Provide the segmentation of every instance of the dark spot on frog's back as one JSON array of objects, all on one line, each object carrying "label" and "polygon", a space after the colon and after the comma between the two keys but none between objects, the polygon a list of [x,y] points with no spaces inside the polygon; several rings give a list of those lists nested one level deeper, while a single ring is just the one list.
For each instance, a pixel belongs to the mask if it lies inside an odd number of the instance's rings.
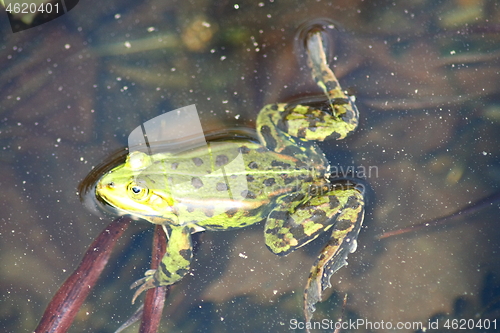
[{"label": "dark spot on frog's back", "polygon": [[269,178],[265,180],[264,180],[263,184],[266,186],[271,186],[275,184],[276,182],[274,178]]},{"label": "dark spot on frog's back", "polygon": [[246,176],[247,182],[252,182],[256,179],[251,175],[248,175]]},{"label": "dark spot on frog's back", "polygon": [[206,207],[203,211],[206,217],[211,218],[209,217],[213,217],[214,213],[214,207]]},{"label": "dark spot on frog's back", "polygon": [[297,155],[303,154],[303,151],[297,146],[291,145],[289,146],[288,146],[281,151],[281,154],[291,156],[296,158],[296,154]]},{"label": "dark spot on frog's back", "polygon": [[201,188],[203,185],[203,183],[200,178],[196,177],[193,177],[191,181],[192,186],[197,189]]},{"label": "dark spot on frog's back", "polygon": [[217,191],[227,191],[228,189],[228,187],[226,183],[219,182],[221,183],[217,183],[216,187]]},{"label": "dark spot on frog's back", "polygon": [[313,179],[311,175],[309,174],[305,174],[307,175],[299,175],[298,178],[300,181],[310,183],[308,182],[312,182]]},{"label": "dark spot on frog's back", "polygon": [[258,153],[265,153],[269,151],[266,147],[262,146],[256,149],[257,154]]},{"label": "dark spot on frog's back", "polygon": [[253,161],[249,163],[248,166],[250,169],[258,169],[258,164],[254,161]]},{"label": "dark spot on frog's back", "polygon": [[241,192],[242,197],[246,198],[247,199],[256,199],[256,195],[251,191],[247,190],[245,190]]},{"label": "dark spot on frog's back", "polygon": [[219,155],[216,157],[215,164],[216,167],[220,167],[227,164],[229,161],[228,157],[225,155]]},{"label": "dark spot on frog's back", "polygon": [[291,166],[290,164],[282,162],[275,160],[274,160],[271,162],[271,166],[274,167],[280,167],[285,170],[290,168]]},{"label": "dark spot on frog's back", "polygon": [[172,170],[176,170],[179,164],[180,163],[176,162],[171,164],[171,168]]},{"label": "dark spot on frog's back", "polygon": [[241,146],[239,149],[239,151],[243,154],[247,154],[251,151],[250,150],[247,146]]},{"label": "dark spot on frog's back", "polygon": [[197,157],[193,158],[192,160],[195,165],[196,166],[198,167],[202,165],[203,164],[203,160],[201,158]]},{"label": "dark spot on frog's back", "polygon": [[295,165],[296,167],[296,169],[309,169],[309,165],[306,163],[302,161],[298,160]]},{"label": "dark spot on frog's back", "polygon": [[232,208],[234,209],[230,209],[225,212],[228,217],[231,218],[238,212],[238,209],[236,208]]}]

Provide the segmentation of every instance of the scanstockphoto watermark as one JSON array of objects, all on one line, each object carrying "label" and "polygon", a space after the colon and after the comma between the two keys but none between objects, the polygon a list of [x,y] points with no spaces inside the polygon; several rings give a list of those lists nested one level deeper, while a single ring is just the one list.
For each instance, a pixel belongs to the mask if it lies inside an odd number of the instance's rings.
[{"label": "scanstockphoto watermark", "polygon": [[366,166],[362,165],[356,166],[353,165],[349,166],[345,166],[339,165],[341,166],[331,166],[330,171],[330,175],[337,178],[352,177],[359,178],[363,179],[378,178],[378,166]]},{"label": "scanstockphoto watermark", "polygon": [[369,330],[393,330],[391,329],[401,330],[405,329],[410,330],[422,330],[424,326],[422,322],[398,322],[394,323],[389,321],[368,321],[364,319],[351,320],[343,321],[327,319],[324,319],[320,321],[312,321],[306,322],[295,319],[291,319],[289,323],[289,328],[292,330],[305,330],[303,329],[312,330],[314,329],[319,330],[327,330],[331,331],[340,329],[345,330],[356,330],[360,329]]}]

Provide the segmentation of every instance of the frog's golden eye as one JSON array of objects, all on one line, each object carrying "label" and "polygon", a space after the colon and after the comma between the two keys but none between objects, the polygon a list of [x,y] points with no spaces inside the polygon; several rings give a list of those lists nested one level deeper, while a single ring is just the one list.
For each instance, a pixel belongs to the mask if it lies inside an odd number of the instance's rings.
[{"label": "frog's golden eye", "polygon": [[147,198],[149,193],[149,189],[145,186],[137,184],[137,183],[132,182],[128,184],[127,189],[128,192],[131,197],[135,200],[143,200]]}]

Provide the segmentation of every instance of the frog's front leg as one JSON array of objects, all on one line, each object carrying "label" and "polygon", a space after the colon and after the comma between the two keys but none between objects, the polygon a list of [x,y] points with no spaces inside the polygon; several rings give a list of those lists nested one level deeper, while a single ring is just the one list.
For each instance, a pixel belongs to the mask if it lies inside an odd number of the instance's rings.
[{"label": "frog's front leg", "polygon": [[139,286],[133,297],[132,304],[135,300],[142,292],[155,287],[171,285],[182,279],[186,275],[189,270],[192,257],[192,246],[191,231],[189,227],[185,226],[172,226],[165,254],[163,257],[157,270],[150,270],[146,272],[145,277],[135,282],[131,287],[132,288]]}]

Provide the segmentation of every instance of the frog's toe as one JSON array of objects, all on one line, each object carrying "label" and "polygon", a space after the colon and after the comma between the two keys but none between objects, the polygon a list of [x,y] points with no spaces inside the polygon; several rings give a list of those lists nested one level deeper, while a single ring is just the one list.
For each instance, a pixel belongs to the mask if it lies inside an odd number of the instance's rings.
[{"label": "frog's toe", "polygon": [[135,281],[130,287],[130,289],[133,289],[144,283],[145,283],[146,280],[155,274],[156,270],[154,269],[149,269],[151,270],[147,270],[144,275],[146,276],[142,278]]},{"label": "frog's toe", "polygon": [[146,276],[134,282],[130,287],[130,290],[134,288],[139,287],[133,295],[132,303],[133,305],[136,299],[142,292],[152,288],[156,288],[154,276],[155,270],[148,270],[145,274]]}]

